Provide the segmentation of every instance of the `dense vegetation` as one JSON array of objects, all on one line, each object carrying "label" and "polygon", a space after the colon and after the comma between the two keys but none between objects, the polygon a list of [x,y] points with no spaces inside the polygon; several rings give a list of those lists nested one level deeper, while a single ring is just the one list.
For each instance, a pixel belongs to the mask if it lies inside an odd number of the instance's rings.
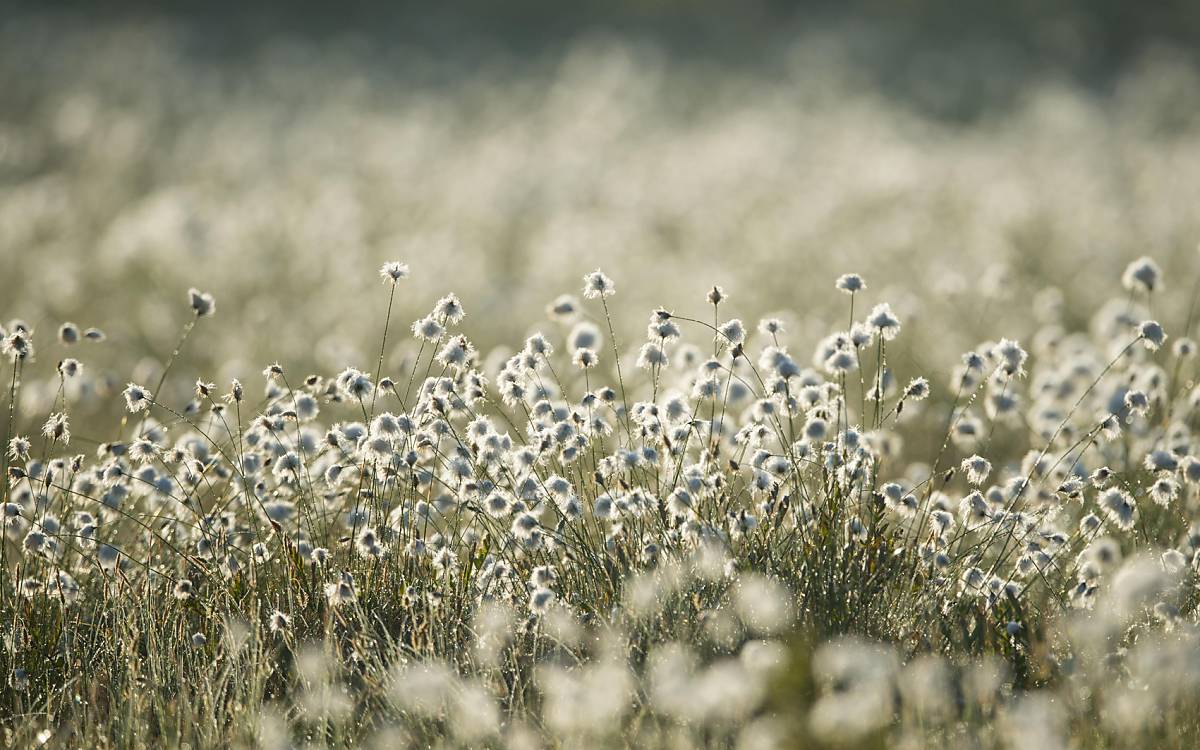
[{"label": "dense vegetation", "polygon": [[[192,400],[176,404],[160,397],[179,352],[220,320],[213,295],[189,291],[190,316],[157,382],[125,386],[125,417],[88,453],[71,433],[72,383],[87,371],[86,360],[45,352],[104,344],[104,332],[64,323],[51,341],[17,319],[6,325],[2,347],[11,365],[10,412],[41,363],[56,360],[57,395],[37,440],[11,431],[5,461],[4,712],[11,741],[129,746],[389,742],[474,745],[607,744],[780,746],[795,742],[1056,745],[1072,735],[1085,741],[1186,746],[1196,738],[1197,654],[1193,565],[1200,542],[1194,342],[1147,318],[1164,281],[1156,262],[1142,257],[1125,270],[1126,297],[1098,310],[1087,334],[1047,322],[1030,344],[1002,338],[972,348],[948,371],[898,380],[886,352],[904,338],[902,320],[853,273],[836,280],[847,314],[802,360],[779,318],[745,324],[719,285],[691,312],[651,311],[644,343],[626,354],[611,319],[624,312],[613,280],[598,270],[547,309],[551,324],[510,355],[483,356],[458,329],[467,313],[455,294],[444,295],[399,344],[392,308],[409,283],[407,264],[384,264],[386,308],[375,366],[304,376],[276,362],[252,382],[195,382]],[[904,450],[908,430],[940,433],[931,456]],[[383,368],[395,348],[414,351],[399,372]]]}]

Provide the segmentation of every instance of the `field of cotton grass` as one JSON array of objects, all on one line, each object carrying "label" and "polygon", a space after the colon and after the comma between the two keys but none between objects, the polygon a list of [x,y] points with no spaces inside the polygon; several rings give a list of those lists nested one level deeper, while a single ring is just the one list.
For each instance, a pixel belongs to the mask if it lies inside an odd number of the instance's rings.
[{"label": "field of cotton grass", "polygon": [[7,747],[245,747],[1191,748],[1200,743],[1200,406],[1195,335],[1199,282],[1200,78],[1185,61],[1161,51],[1128,68],[1105,96],[1048,77],[978,122],[950,122],[884,96],[824,39],[803,39],[767,73],[690,66],[644,46],[591,38],[536,66],[495,65],[467,76],[403,51],[400,78],[361,66],[353,48],[279,44],[228,66],[190,53],[169,28],[45,26],[31,19],[0,23],[0,121],[0,518],[0,735]]},{"label": "field of cotton grass", "polygon": [[[245,381],[195,382],[191,400],[162,398],[179,352],[222,335],[218,298],[193,288],[176,304],[181,336],[156,383],[127,383],[122,416],[99,443],[72,435],[72,382],[87,373],[89,347],[107,345],[102,333],[67,323],[47,333],[13,319],[3,332],[10,415],[29,381],[58,382],[53,408],[36,432],[10,418],[4,477],[4,727],[8,744],[79,746],[729,746],[1189,746],[1199,738],[1200,675],[1194,564],[1200,544],[1194,341],[1148,317],[1159,296],[1173,293],[1154,260],[1132,261],[1084,332],[1048,323],[1025,342],[998,336],[929,372],[902,377],[888,363],[908,326],[858,273],[829,280],[846,311],[808,356],[777,317],[745,322],[719,284],[684,308],[650,310],[644,343],[617,340],[612,317],[625,315],[618,278],[597,269],[547,307],[547,322],[506,358],[481,353],[461,331],[470,305],[449,292],[411,326],[392,317],[395,298],[422,281],[401,261],[380,268],[378,358],[334,373],[301,373],[275,362]],[[914,429],[942,435],[931,456],[907,452],[903,436]],[[384,369],[391,350],[411,350],[404,370]]]}]

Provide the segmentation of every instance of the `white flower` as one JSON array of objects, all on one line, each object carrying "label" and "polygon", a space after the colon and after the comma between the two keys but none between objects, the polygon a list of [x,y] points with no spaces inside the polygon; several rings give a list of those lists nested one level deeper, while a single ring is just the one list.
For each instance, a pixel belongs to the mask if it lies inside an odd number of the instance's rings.
[{"label": "white flower", "polygon": [[1179,493],[1179,485],[1172,479],[1168,477],[1159,477],[1151,486],[1149,493],[1153,501],[1157,504],[1163,507],[1169,506]]},{"label": "white flower", "polygon": [[414,322],[411,327],[412,333],[417,338],[429,342],[436,342],[445,334],[445,328],[434,316],[428,316]]},{"label": "white flower", "polygon": [[82,335],[79,328],[75,323],[69,322],[65,322],[60,326],[59,333],[59,339],[62,344],[67,345],[72,345],[78,342]]},{"label": "white flower", "polygon": [[32,359],[34,350],[29,331],[25,330],[18,330],[0,339],[0,353],[7,357],[13,362],[20,360]]},{"label": "white flower", "polygon": [[1135,500],[1122,490],[1112,488],[1103,492],[1097,500],[1099,507],[1111,523],[1119,529],[1125,531],[1132,529],[1137,515],[1137,505]]},{"label": "white flower", "polygon": [[30,453],[31,444],[28,438],[21,436],[16,436],[9,440],[8,450],[8,454],[11,460],[16,461],[21,461],[28,460]]},{"label": "white flower", "polygon": [[469,366],[473,360],[476,352],[474,346],[462,335],[451,338],[437,356],[437,361],[445,366],[459,369],[463,369]]},{"label": "white flower", "polygon": [[457,325],[465,316],[465,310],[458,298],[455,294],[451,293],[439,299],[434,308],[432,316],[443,321],[449,325]]},{"label": "white flower", "polygon": [[1001,372],[1010,377],[1019,377],[1024,375],[1024,365],[1028,355],[1016,340],[1002,339],[991,349],[991,354],[998,362],[998,366]]},{"label": "white flower", "polygon": [[962,470],[966,473],[968,482],[975,486],[979,486],[986,480],[992,469],[991,463],[983,457],[976,454],[967,458],[962,461]]},{"label": "white flower", "polygon": [[1147,349],[1155,352],[1163,344],[1167,337],[1163,328],[1158,322],[1151,320],[1147,320],[1140,324],[1139,329],[1139,337]]},{"label": "white flower", "polygon": [[386,282],[390,282],[394,284],[409,276],[409,268],[407,264],[393,261],[384,263],[379,272],[382,279]]},{"label": "white flower", "polygon": [[758,329],[761,334],[765,336],[778,336],[785,333],[785,329],[783,321],[778,318],[764,318],[759,321],[758,325]]},{"label": "white flower", "polygon": [[930,386],[928,380],[922,377],[917,377],[910,381],[904,392],[904,398],[916,401],[922,400],[929,396],[930,392]]},{"label": "white flower", "polygon": [[371,394],[373,387],[369,376],[354,368],[347,368],[337,377],[336,382],[339,389],[348,399],[360,401],[364,400]]},{"label": "white flower", "polygon": [[867,324],[877,331],[883,339],[889,341],[894,339],[900,333],[900,322],[887,303],[880,303],[873,308],[867,319]]},{"label": "white flower", "polygon": [[1143,256],[1128,265],[1122,276],[1122,284],[1128,290],[1132,291],[1140,289],[1149,293],[1161,288],[1161,270],[1155,261],[1147,256]]},{"label": "white flower", "polygon": [[604,274],[601,270],[597,270],[585,275],[583,279],[584,284],[583,291],[584,296],[589,299],[606,298],[615,294],[615,286],[611,279]]},{"label": "white flower", "polygon": [[598,356],[594,350],[587,348],[579,348],[573,354],[572,361],[575,366],[581,369],[591,369],[598,365]]},{"label": "white flower", "polygon": [[648,369],[659,368],[667,366],[669,359],[663,347],[657,343],[646,343],[642,347],[639,353],[637,361],[637,366],[644,369]]},{"label": "white flower", "polygon": [[202,292],[194,288],[188,290],[190,306],[197,317],[201,317],[210,316],[215,313],[215,299],[211,294]]},{"label": "white flower", "polygon": [[852,295],[867,288],[863,278],[857,274],[849,273],[838,278],[836,282],[836,288],[848,294]]},{"label": "white flower", "polygon": [[578,299],[571,295],[564,294],[559,296],[551,303],[546,308],[547,315],[553,320],[564,322],[570,321],[578,313],[580,305]]},{"label": "white flower", "polygon": [[50,415],[43,427],[42,433],[45,437],[53,442],[61,442],[64,446],[69,444],[71,435],[69,427],[68,415],[64,412],[58,412]]},{"label": "white flower", "polygon": [[135,413],[149,409],[151,402],[151,396],[148,391],[141,386],[134,383],[129,383],[123,393],[129,412]]},{"label": "white flower", "polygon": [[1124,400],[1125,406],[1131,414],[1144,416],[1148,414],[1151,406],[1149,397],[1143,391],[1132,389],[1125,393]]},{"label": "white flower", "polygon": [[735,318],[721,325],[718,329],[719,334],[731,345],[735,346],[744,342],[745,338],[745,329],[741,320]]},{"label": "white flower", "polygon": [[290,628],[291,620],[288,615],[279,610],[275,610],[270,616],[269,621],[269,628],[272,633],[280,633],[285,632]]}]

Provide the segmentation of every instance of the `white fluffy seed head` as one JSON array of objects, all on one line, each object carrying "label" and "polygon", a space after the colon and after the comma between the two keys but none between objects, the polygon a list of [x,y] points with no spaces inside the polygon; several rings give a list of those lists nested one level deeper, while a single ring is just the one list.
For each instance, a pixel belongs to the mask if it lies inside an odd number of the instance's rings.
[{"label": "white fluffy seed head", "polygon": [[890,341],[897,337],[900,331],[900,322],[891,309],[890,305],[886,303],[880,303],[873,308],[867,319],[867,324],[872,328],[885,340]]},{"label": "white fluffy seed head", "polygon": [[409,276],[409,268],[407,264],[400,262],[392,261],[384,263],[380,269],[379,273],[384,282],[394,284]]},{"label": "white fluffy seed head", "polygon": [[123,393],[129,412],[135,413],[149,409],[152,397],[148,391],[141,386],[134,383],[129,383]]},{"label": "white fluffy seed head", "polygon": [[741,320],[735,318],[725,323],[718,328],[718,332],[725,342],[732,346],[736,346],[743,343],[746,335],[745,328]]},{"label": "white fluffy seed head", "polygon": [[1162,288],[1161,277],[1161,270],[1155,261],[1146,255],[1130,263],[1125,270],[1122,277],[1122,284],[1128,291],[1138,291],[1151,292]]},{"label": "white fluffy seed head", "polygon": [[65,322],[59,327],[58,337],[60,342],[65,345],[72,345],[79,342],[82,336],[79,327],[75,324],[71,322]]},{"label": "white fluffy seed head", "polygon": [[1152,351],[1158,350],[1167,338],[1165,331],[1161,325],[1157,321],[1147,320],[1140,324],[1138,331],[1140,339],[1146,348]]},{"label": "white fluffy seed head", "polygon": [[615,286],[611,279],[598,269],[583,276],[583,293],[585,297],[589,299],[606,298],[615,294]]},{"label": "white fluffy seed head", "polygon": [[836,280],[836,288],[845,293],[852,295],[867,288],[863,279],[860,275],[853,273],[849,273],[843,275]]},{"label": "white fluffy seed head", "polygon": [[208,293],[202,292],[195,288],[191,288],[188,292],[190,306],[194,314],[198,317],[204,317],[214,315],[216,306],[214,296]]}]

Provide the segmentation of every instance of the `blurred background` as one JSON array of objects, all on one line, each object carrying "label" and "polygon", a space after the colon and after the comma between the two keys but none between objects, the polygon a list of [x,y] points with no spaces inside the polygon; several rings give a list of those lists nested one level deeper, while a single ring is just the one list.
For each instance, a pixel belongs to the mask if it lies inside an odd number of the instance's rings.
[{"label": "blurred background", "polygon": [[550,326],[543,308],[598,265],[617,281],[616,313],[629,347],[640,343],[646,316],[657,305],[697,314],[713,282],[732,293],[729,313],[750,320],[782,309],[792,322],[791,346],[805,361],[819,337],[844,324],[846,301],[831,286],[841,272],[861,272],[870,286],[865,304],[888,300],[906,323],[897,367],[942,377],[963,350],[999,336],[1026,338],[1049,320],[1080,328],[1106,299],[1121,295],[1119,273],[1131,259],[1150,254],[1165,268],[1168,288],[1154,310],[1171,333],[1184,328],[1197,270],[1200,233],[1200,5],[1188,2],[903,0],[825,2],[634,0],[465,2],[450,9],[403,2],[248,4],[217,0],[203,3],[4,3],[0,12],[0,318],[31,322],[47,371],[63,354],[51,340],[62,320],[104,328],[110,340],[86,351],[91,389],[149,376],[169,352],[187,316],[186,289],[193,285],[216,295],[217,316],[202,325],[181,359],[180,380],[248,377],[276,358],[300,371],[372,368],[388,297],[375,272],[384,260],[405,260],[414,272],[398,294],[396,318],[405,327],[445,292],[456,291],[469,312],[463,329],[483,351]]}]

